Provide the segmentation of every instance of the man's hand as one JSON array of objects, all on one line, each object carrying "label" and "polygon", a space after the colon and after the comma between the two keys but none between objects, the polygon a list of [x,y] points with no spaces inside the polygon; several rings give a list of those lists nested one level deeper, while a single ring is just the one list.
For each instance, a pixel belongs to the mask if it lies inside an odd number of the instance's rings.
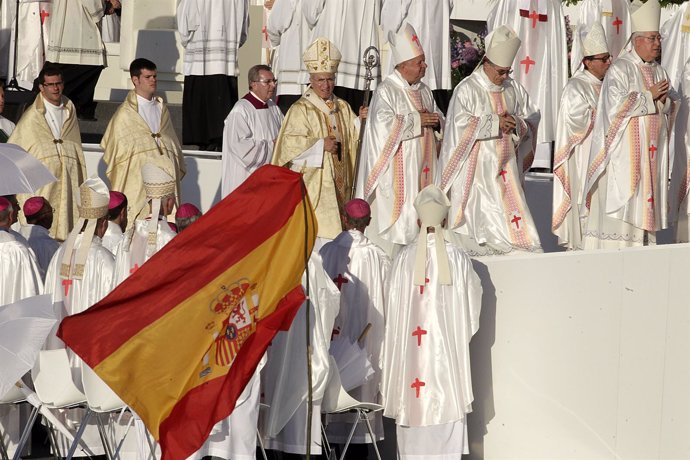
[{"label": "man's hand", "polygon": [[499,115],[499,127],[501,132],[505,134],[509,134],[514,131],[516,126],[516,122],[513,116],[508,114]]},{"label": "man's hand", "polygon": [[431,113],[427,112],[420,112],[421,126],[426,127],[436,128],[440,127],[440,119],[438,114],[434,112]]},{"label": "man's hand", "polygon": [[335,136],[329,136],[325,138],[324,139],[324,152],[332,153],[336,153],[337,151],[337,142]]},{"label": "man's hand", "polygon": [[668,93],[669,89],[669,84],[668,80],[662,80],[654,84],[649,89],[652,94],[654,101],[658,100],[663,103],[665,103],[666,97]]},{"label": "man's hand", "polygon": [[359,116],[360,120],[365,121],[368,115],[368,107],[362,106],[359,109]]}]

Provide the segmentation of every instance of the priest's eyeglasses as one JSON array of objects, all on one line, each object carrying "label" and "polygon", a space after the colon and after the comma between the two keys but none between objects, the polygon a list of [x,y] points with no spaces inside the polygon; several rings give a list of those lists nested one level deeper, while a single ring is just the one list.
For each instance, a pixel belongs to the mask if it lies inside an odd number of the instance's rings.
[{"label": "priest's eyeglasses", "polygon": [[643,38],[651,43],[653,43],[657,41],[660,43],[662,42],[663,38],[661,35],[655,35],[653,36],[641,36],[639,37]]},{"label": "priest's eyeglasses", "polygon": [[594,61],[609,62],[612,58],[611,54],[606,56],[602,57],[590,57],[587,59]]},{"label": "priest's eyeglasses", "polygon": [[326,83],[332,84],[335,83],[335,78],[333,77],[327,77],[323,78],[316,78],[312,79],[312,82],[318,84],[318,85],[322,85]]},{"label": "priest's eyeglasses", "polygon": [[61,81],[59,82],[45,82],[41,85],[43,86],[48,87],[54,87],[63,86],[64,84],[65,83]]},{"label": "priest's eyeglasses", "polygon": [[260,79],[254,81],[267,85],[271,84],[271,83],[275,84],[279,83],[277,79]]}]

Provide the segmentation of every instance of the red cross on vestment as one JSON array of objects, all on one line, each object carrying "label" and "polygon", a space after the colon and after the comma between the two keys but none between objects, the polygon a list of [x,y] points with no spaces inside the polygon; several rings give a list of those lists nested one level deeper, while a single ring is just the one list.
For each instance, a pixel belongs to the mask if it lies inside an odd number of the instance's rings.
[{"label": "red cross on vestment", "polygon": [[530,66],[535,64],[537,62],[533,60],[528,56],[526,56],[525,59],[521,60],[520,63],[520,64],[525,65],[525,74],[528,74],[529,72]]},{"label": "red cross on vestment", "polygon": [[420,398],[420,391],[421,387],[425,386],[425,382],[421,381],[417,378],[415,378],[415,381],[411,384],[411,388],[415,389],[416,394],[416,398]]},{"label": "red cross on vestment", "polygon": [[64,286],[64,296],[67,297],[68,295],[70,286],[73,284],[73,281],[69,279],[64,279],[61,284]]},{"label": "red cross on vestment", "polygon": [[533,10],[532,11],[520,9],[519,13],[521,17],[528,19],[532,21],[532,28],[535,29],[538,22],[548,22],[548,15],[544,14],[540,14]]},{"label": "red cross on vestment", "polygon": [[519,228],[519,222],[521,219],[522,218],[518,215],[513,215],[513,220],[512,218],[511,223],[514,223],[516,226],[518,230]]},{"label": "red cross on vestment", "polygon": [[[419,287],[420,289],[420,294],[421,296],[424,292],[424,285],[423,285]],[[430,280],[427,278],[425,278],[425,284],[429,284],[428,283]]]},{"label": "red cross on vestment", "polygon": [[135,264],[130,270],[130,272],[129,270],[130,275],[136,272],[139,268],[138,264]]},{"label": "red cross on vestment", "polygon": [[417,337],[417,342],[419,348],[421,345],[422,336],[427,334],[427,331],[423,329],[419,326],[417,326],[417,328],[413,331],[411,335]]},{"label": "red cross on vestment", "polygon": [[657,150],[658,150],[654,144],[653,144],[649,147],[649,151],[651,155],[652,160],[653,159]]},{"label": "red cross on vestment", "polygon": [[651,194],[647,201],[649,204],[650,202],[650,207],[653,207],[654,205],[654,199],[652,195]]},{"label": "red cross on vestment", "polygon": [[263,26],[261,31],[264,36],[264,40],[268,40],[267,26]]},{"label": "red cross on vestment", "polygon": [[422,171],[425,175],[425,179],[428,180],[428,173],[430,172],[430,168],[427,166],[426,165]]},{"label": "red cross on vestment", "polygon": [[508,182],[507,181],[506,177],[505,177],[507,174],[508,173],[507,170],[502,169],[499,173],[499,174],[502,178],[504,183]]},{"label": "red cross on vestment", "polygon": [[40,14],[41,22],[42,26],[45,23],[45,19],[50,16],[50,12],[49,14],[46,10],[41,10]]},{"label": "red cross on vestment", "polygon": [[332,280],[336,283],[339,291],[341,290],[342,284],[345,284],[349,282],[350,281],[341,274],[338,274],[338,276]]},{"label": "red cross on vestment", "polygon": [[617,35],[620,34],[620,27],[623,23],[623,22],[617,15],[615,19],[612,23],[613,26],[616,27],[616,33]]}]

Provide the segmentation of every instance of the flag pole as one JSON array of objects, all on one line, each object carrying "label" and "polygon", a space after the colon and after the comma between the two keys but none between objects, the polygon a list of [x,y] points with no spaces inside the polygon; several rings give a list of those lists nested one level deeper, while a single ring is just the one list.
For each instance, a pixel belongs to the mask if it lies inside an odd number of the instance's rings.
[{"label": "flag pole", "polygon": [[310,331],[310,313],[311,307],[309,270],[308,263],[310,255],[308,252],[309,240],[309,227],[307,207],[307,192],[303,179],[300,181],[304,214],[305,231],[304,238],[304,254],[305,276],[306,281],[305,285],[306,309],[306,334],[307,372],[308,385],[307,392],[307,409],[306,450],[306,460],[310,460],[311,448],[311,430],[313,414],[312,368],[311,359],[312,353]]}]

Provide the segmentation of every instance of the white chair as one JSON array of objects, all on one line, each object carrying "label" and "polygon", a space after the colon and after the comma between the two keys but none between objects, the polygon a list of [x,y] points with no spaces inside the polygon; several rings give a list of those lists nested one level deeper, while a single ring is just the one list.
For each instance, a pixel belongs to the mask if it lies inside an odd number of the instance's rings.
[{"label": "white chair", "polygon": [[[26,425],[23,427],[17,449],[17,453],[14,457],[18,457],[23,450],[27,442],[34,423],[38,415],[39,407],[33,407],[32,411]],[[17,384],[11,388],[8,393],[0,397],[0,405],[20,404],[21,403],[26,402],[26,397],[19,387],[22,383],[17,381]],[[7,448],[2,439],[2,433],[0,433],[0,457],[3,460],[9,460]]]},{"label": "white chair", "polygon": [[[86,404],[86,397],[82,390],[76,386],[73,376],[73,370],[65,348],[50,350],[41,350],[32,374],[35,390],[41,402],[49,409],[66,409],[78,407],[87,407],[87,411],[82,420],[67,455],[67,460],[71,460],[90,418],[92,411]],[[53,447],[57,449],[57,444]]]},{"label": "white chair", "polygon": [[[329,356],[329,371],[327,383],[321,405],[321,411],[325,414],[333,414],[352,413],[354,417],[352,428],[349,433],[345,444],[341,453],[340,460],[343,460],[353,437],[357,426],[360,422],[364,422],[371,438],[375,442],[376,438],[370,423],[369,416],[374,413],[383,410],[383,406],[374,403],[360,402],[350,396],[342,387],[341,380],[336,361],[333,356]],[[331,459],[331,448],[323,431],[323,443],[327,458]],[[378,460],[382,460],[376,442],[372,443]]]},{"label": "white chair", "polygon": [[[120,413],[120,417],[128,407],[98,375],[86,364],[82,363],[81,371],[82,383],[88,406],[95,413],[98,425],[99,433],[109,459],[119,459],[119,453],[132,425],[134,418],[131,417],[120,440],[114,439],[112,445],[110,441],[100,414]],[[119,419],[117,423],[119,426]],[[115,448],[113,452],[113,445]]]}]

